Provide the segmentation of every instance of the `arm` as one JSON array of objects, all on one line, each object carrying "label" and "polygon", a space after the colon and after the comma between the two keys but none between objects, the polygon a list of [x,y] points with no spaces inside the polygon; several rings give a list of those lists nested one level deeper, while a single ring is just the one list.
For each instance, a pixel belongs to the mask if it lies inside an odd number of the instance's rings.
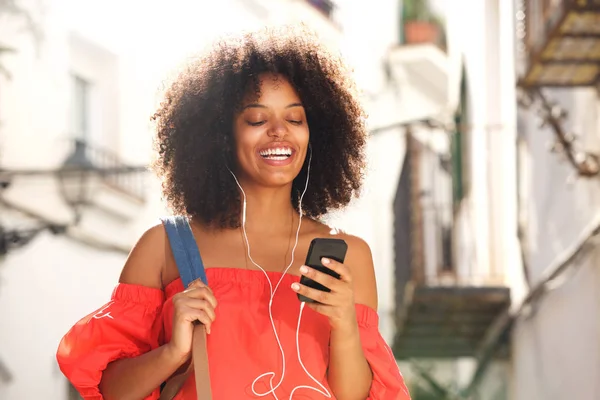
[{"label": "arm", "polygon": [[[117,399],[140,399],[148,396],[177,370],[186,361],[177,356],[167,344],[137,357],[121,359],[110,363],[103,373],[99,387],[102,394],[106,400]],[[120,283],[133,284],[162,289],[162,276],[165,269],[165,249],[168,245],[165,232],[161,225],[157,225],[145,232],[132,250],[121,273]]]},{"label": "arm", "polygon": [[158,348],[134,358],[128,358],[115,361],[109,364],[104,373],[99,387],[104,399],[108,400],[117,399],[121,400],[136,399],[142,399],[148,396],[174,373],[186,360],[179,358],[171,349],[169,345],[164,345]]},{"label": "arm", "polygon": [[300,284],[293,284],[292,288],[298,292],[317,301],[319,303],[306,303],[308,307],[328,317],[331,326],[330,347],[330,356],[328,372],[328,382],[337,399],[342,400],[363,400],[368,397],[373,378],[372,372],[363,350],[356,311],[356,302],[377,309],[377,296],[372,257],[368,246],[363,240],[344,234],[343,239],[348,243],[348,249],[345,264],[341,264],[331,260],[322,260],[324,265],[341,275],[339,280],[318,271],[305,266],[301,267],[301,273],[329,288],[331,292],[320,291]]},{"label": "arm", "polygon": [[[173,334],[170,342],[137,357],[120,359],[110,363],[102,374],[99,389],[105,399],[139,399],[147,397],[154,391],[188,360],[191,352],[193,322],[198,320],[205,325],[208,333],[215,316],[216,301],[210,289],[199,280],[194,282],[184,291],[175,295],[173,299],[174,314],[173,318]],[[159,225],[146,232],[132,251],[121,275],[120,282],[158,288],[163,286],[162,278],[165,274],[167,263],[174,263],[165,230]]]},{"label": "arm", "polygon": [[[336,329],[332,326],[330,342],[330,357],[328,381],[336,397],[341,400],[352,399],[363,400],[368,397],[372,381],[372,373],[363,351],[355,313],[352,319],[354,323],[345,329]],[[354,237],[344,237],[348,244],[348,252],[345,263],[351,272],[354,289],[354,298],[356,303],[366,305],[377,310],[377,293],[373,263],[370,247],[361,239]]]}]

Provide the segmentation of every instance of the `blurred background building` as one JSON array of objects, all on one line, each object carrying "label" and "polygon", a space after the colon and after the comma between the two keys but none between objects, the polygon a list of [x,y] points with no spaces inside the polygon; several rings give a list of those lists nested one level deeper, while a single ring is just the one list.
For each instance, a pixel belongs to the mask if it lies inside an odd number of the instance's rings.
[{"label": "blurred background building", "polygon": [[160,197],[159,182],[145,169],[152,155],[150,119],[165,81],[175,66],[220,33],[272,24],[304,22],[318,32],[323,41],[351,63],[369,115],[369,167],[363,195],[345,211],[330,216],[330,222],[367,240],[373,250],[380,300],[381,331],[392,347],[415,399],[600,399],[600,205],[599,159],[600,149],[600,2],[596,0],[380,0],[373,2],[342,0],[223,0],[209,4],[187,0],[138,2],[53,0],[0,0],[0,317],[0,399],[78,399],[58,369],[54,356],[59,339],[74,322],[108,300],[131,245],[150,224],[167,212]]},{"label": "blurred background building", "polygon": [[599,143],[598,72],[600,57],[600,1],[494,1],[460,0],[446,3],[448,54],[452,71],[461,70],[453,131],[449,131],[447,148],[436,149],[424,139],[406,132],[406,151],[396,202],[396,331],[393,346],[398,359],[409,360],[414,398],[541,399],[600,399],[600,312],[600,264],[598,244],[599,220],[598,147]]}]

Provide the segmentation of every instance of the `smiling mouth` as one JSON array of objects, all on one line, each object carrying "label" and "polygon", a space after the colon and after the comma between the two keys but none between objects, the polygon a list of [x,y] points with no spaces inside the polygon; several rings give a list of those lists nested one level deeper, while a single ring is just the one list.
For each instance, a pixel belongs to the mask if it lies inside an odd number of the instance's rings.
[{"label": "smiling mouth", "polygon": [[275,148],[263,150],[258,153],[263,158],[269,160],[280,161],[287,160],[292,154],[292,148],[282,147],[284,148]]}]

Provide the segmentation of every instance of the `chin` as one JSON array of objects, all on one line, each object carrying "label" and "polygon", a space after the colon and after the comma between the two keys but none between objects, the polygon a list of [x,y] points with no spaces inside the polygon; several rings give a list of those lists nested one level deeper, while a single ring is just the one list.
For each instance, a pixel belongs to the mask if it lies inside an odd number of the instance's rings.
[{"label": "chin", "polygon": [[257,181],[266,186],[271,187],[276,187],[290,185],[300,172],[302,167],[302,166],[296,152],[290,158],[279,160],[269,160],[259,156],[257,158],[257,169],[260,175],[257,180]]},{"label": "chin", "polygon": [[274,188],[287,186],[292,184],[297,174],[279,173],[274,174],[266,174],[261,177],[260,183],[265,186]]}]

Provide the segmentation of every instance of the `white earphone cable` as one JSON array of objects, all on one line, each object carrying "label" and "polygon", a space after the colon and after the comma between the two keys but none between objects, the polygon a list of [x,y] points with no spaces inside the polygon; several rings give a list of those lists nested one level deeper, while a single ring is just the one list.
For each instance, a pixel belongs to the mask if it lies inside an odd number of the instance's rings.
[{"label": "white earphone cable", "polygon": [[[310,150],[307,171],[307,177],[304,189],[299,200],[299,221],[295,237],[295,242],[292,251],[291,261],[281,276],[274,289],[270,278],[267,273],[259,264],[255,262],[251,255],[250,246],[246,230],[246,215],[247,197],[235,174],[229,170],[233,177],[243,196],[242,212],[242,228],[244,240],[246,244],[248,257],[253,264],[262,271],[266,278],[270,288],[269,311],[269,316],[271,324],[282,358],[282,371],[280,381],[273,387],[273,380],[275,376],[275,372],[267,372],[262,374],[255,379],[252,384],[252,391],[254,395],[261,397],[272,394],[275,399],[279,400],[275,392],[277,388],[282,385],[285,374],[285,353],[276,329],[272,313],[272,307],[274,296],[289,269],[293,266],[295,253],[298,244],[303,215],[302,204],[303,198],[307,190],[310,174],[310,169],[312,158],[312,148],[309,147]],[[305,303],[301,302],[296,333],[296,343],[298,359],[301,366],[307,375],[318,385],[322,388],[322,391],[314,387],[304,385],[295,387],[290,394],[290,400],[297,389],[304,388],[313,390],[318,392],[331,399],[331,395],[323,385],[308,372],[301,359],[299,344],[299,334],[301,319]],[[270,376],[269,385],[271,389],[265,392],[257,392],[255,388],[257,382],[266,376]]]}]

